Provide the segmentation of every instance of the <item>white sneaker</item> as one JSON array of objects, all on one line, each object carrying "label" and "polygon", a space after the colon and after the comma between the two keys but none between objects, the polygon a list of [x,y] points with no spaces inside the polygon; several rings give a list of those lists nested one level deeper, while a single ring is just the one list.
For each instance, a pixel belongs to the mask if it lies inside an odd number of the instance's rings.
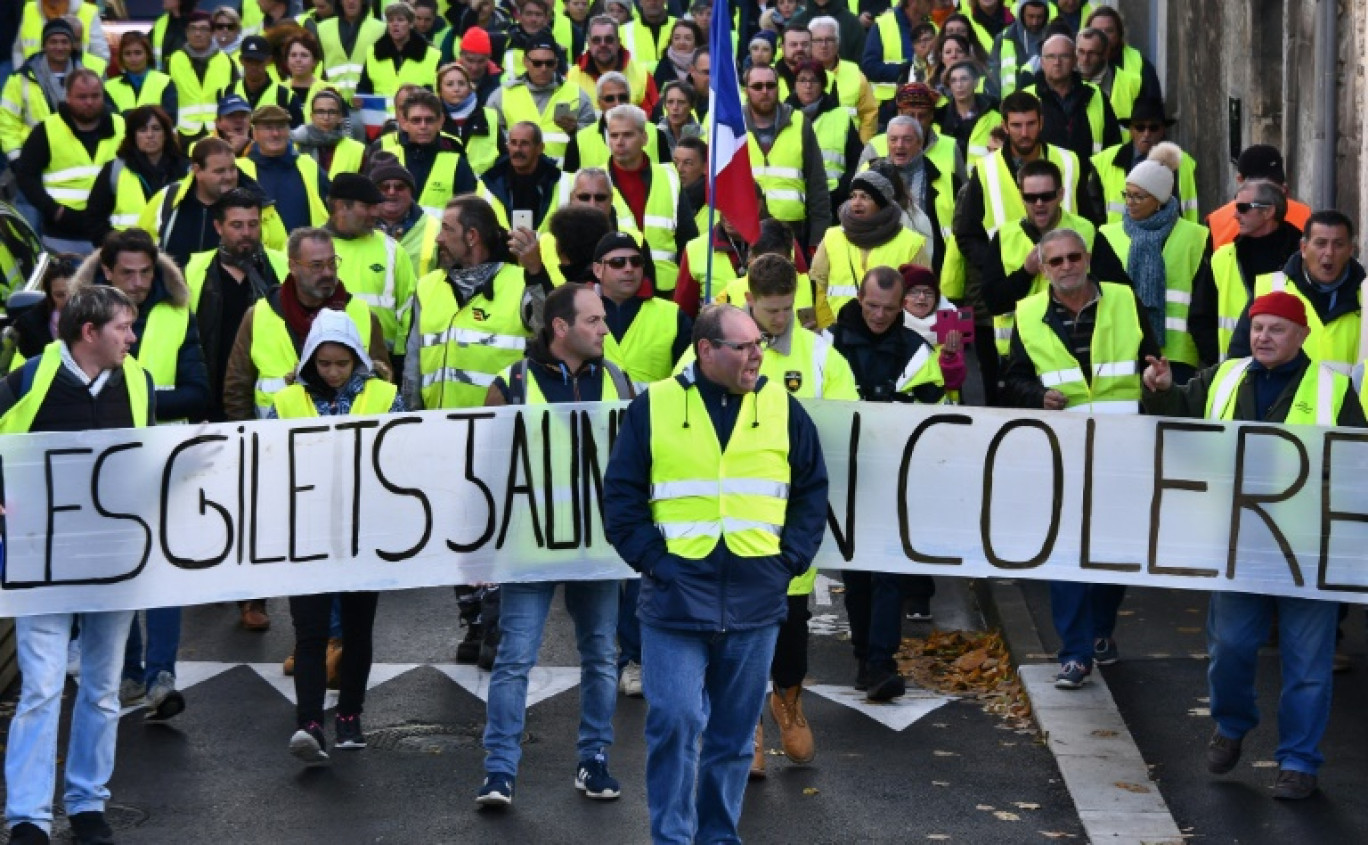
[{"label": "white sneaker", "polygon": [[624,666],[619,679],[618,688],[619,693],[625,696],[639,698],[643,697],[642,679],[641,675],[642,671],[640,664],[635,662],[630,662]]}]

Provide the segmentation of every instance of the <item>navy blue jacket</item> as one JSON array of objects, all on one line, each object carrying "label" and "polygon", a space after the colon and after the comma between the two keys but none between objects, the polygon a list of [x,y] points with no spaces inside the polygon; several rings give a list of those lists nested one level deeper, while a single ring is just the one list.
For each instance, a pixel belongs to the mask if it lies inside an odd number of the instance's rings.
[{"label": "navy blue jacket", "polygon": [[[777,557],[742,558],[732,553],[721,539],[705,558],[693,561],[668,552],[664,538],[653,523],[649,503],[652,437],[670,437],[670,432],[651,432],[648,391],[633,401],[623,418],[604,479],[604,513],[606,537],[626,563],[643,574],[637,615],[643,622],[662,628],[695,631],[739,631],[757,629],[780,622],[787,614],[787,588],[790,580],[808,570],[825,533],[829,481],[815,426],[800,404],[789,395],[789,458],[791,473],[788,505]],[[737,420],[742,402],[699,374],[692,388],[698,390],[724,450],[735,425],[766,425],[760,418]],[[694,368],[677,377],[685,387]],[[766,383],[762,375],[756,390]]]}]

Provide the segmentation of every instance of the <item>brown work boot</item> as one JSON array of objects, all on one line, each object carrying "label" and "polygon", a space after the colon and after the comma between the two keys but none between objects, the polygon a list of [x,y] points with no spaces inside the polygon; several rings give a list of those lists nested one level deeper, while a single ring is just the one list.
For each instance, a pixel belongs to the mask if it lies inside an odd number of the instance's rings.
[{"label": "brown work boot", "polygon": [[753,761],[749,773],[749,780],[757,780],[766,778],[766,769],[765,750],[763,736],[763,721],[757,725],[754,740],[754,752]]},{"label": "brown work boot", "polygon": [[328,689],[336,690],[340,689],[340,667],[343,651],[343,640],[339,638],[330,638],[327,644],[325,660],[326,672],[326,685]]},{"label": "brown work boot", "polygon": [[282,662],[282,673],[286,676],[293,676],[295,669],[296,657],[295,652],[292,648],[292,651],[288,657]]},{"label": "brown work boot", "polygon": [[241,624],[246,631],[263,632],[270,628],[270,620],[266,610],[266,603],[264,599],[240,602]]},{"label": "brown work boot", "polygon": [[811,763],[815,756],[815,747],[813,735],[802,710],[801,699],[802,685],[796,685],[788,688],[780,688],[775,686],[770,697],[770,710],[780,728],[782,749],[787,757],[793,762],[799,764]]}]

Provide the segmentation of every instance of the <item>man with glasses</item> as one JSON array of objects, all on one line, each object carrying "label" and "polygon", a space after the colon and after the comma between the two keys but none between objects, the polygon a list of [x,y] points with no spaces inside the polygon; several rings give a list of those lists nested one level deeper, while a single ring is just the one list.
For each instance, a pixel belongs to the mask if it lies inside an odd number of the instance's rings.
[{"label": "man with glasses", "polygon": [[545,155],[542,131],[535,122],[518,122],[508,131],[507,150],[484,175],[483,181],[490,194],[501,204],[509,219],[515,211],[529,211],[532,216],[532,230],[539,229],[552,207],[563,172],[550,157]]},{"label": "man with glasses", "polygon": [[264,418],[272,405],[272,397],[287,385],[286,376],[296,371],[302,346],[315,317],[323,308],[344,311],[355,324],[379,373],[393,373],[380,322],[363,299],[350,293],[340,281],[333,234],[326,229],[307,227],[292,231],[287,247],[289,273],[283,282],[247,309],[234,341],[224,377],[224,411],[230,422]]},{"label": "man with glasses", "polygon": [[638,610],[642,631],[647,753],[646,776],[652,840],[658,842],[739,842],[738,828],[753,746],[780,622],[787,616],[787,585],[809,569],[822,539],[827,502],[827,476],[815,427],[800,404],[780,384],[759,374],[765,342],[753,319],[731,305],[705,308],[692,332],[696,364],[682,375],[657,382],[626,411],[604,479],[605,534],[624,561],[642,574]]},{"label": "man with glasses", "polygon": [[621,368],[640,391],[654,381],[669,377],[677,362],[688,347],[692,321],[671,301],[650,295],[644,289],[644,250],[630,234],[614,231],[604,237],[596,250],[593,272],[597,280],[610,334],[605,340],[605,357]]},{"label": "man with glasses", "polygon": [[1143,83],[1138,75],[1122,68],[1112,66],[1107,60],[1108,43],[1106,35],[1101,30],[1086,28],[1078,34],[1076,44],[1076,57],[1077,69],[1083,80],[1097,87],[1107,96],[1119,121],[1124,125],[1141,93]]},{"label": "man with glasses", "polygon": [[893,100],[906,63],[914,57],[914,29],[926,19],[931,9],[931,0],[903,0],[877,17],[864,40],[863,53],[859,61],[861,70],[873,85],[876,98],[881,104]]},{"label": "man with glasses", "polygon": [[525,72],[500,87],[489,96],[487,105],[499,115],[500,128],[505,132],[514,124],[526,121],[537,123],[542,130],[546,155],[561,165],[572,136],[580,129],[591,125],[598,119],[590,95],[575,84],[557,74],[559,48],[549,35],[544,34],[527,45],[524,55]]},{"label": "man with glasses", "polygon": [[1081,236],[1087,249],[1091,251],[1095,233],[1095,227],[1084,218],[1063,208],[1062,173],[1052,161],[1038,159],[1022,165],[1017,174],[1017,181],[1027,212],[1020,219],[1009,222],[992,235],[990,245],[996,259],[985,266],[981,288],[984,303],[993,314],[993,328],[998,354],[1006,359],[1015,322],[1014,313],[1019,301],[1046,289],[1049,284],[1037,245],[1045,234],[1057,228],[1068,228]]},{"label": "man with glasses", "polygon": [[[597,107],[601,115],[595,124],[578,131],[570,143],[565,158],[564,171],[572,173],[586,167],[605,167],[611,157],[607,141],[607,112],[618,105],[628,104],[632,102],[630,85],[626,77],[620,73],[613,71],[604,74],[596,81]],[[664,164],[670,161],[661,157],[662,146],[658,128],[653,124],[648,123],[645,130],[647,137],[645,151],[648,158]]]},{"label": "man with glasses", "polygon": [[[1005,392],[1014,407],[1096,414],[1137,414],[1141,395],[1140,375],[1147,360],[1162,355],[1145,309],[1132,289],[1123,284],[1095,281],[1089,274],[1089,252],[1083,236],[1069,228],[1056,228],[1042,236],[1036,250],[1050,287],[1019,302],[1005,375]],[[1113,661],[1097,651],[1097,641],[1113,631],[1124,588],[1073,582],[1051,582],[1051,606],[1053,622],[1061,641],[1056,688],[1079,689],[1091,674],[1095,660]]]},{"label": "man with glasses", "polygon": [[1105,94],[1084,82],[1076,69],[1076,47],[1072,39],[1064,35],[1055,35],[1047,39],[1041,51],[1041,69],[1035,76],[1033,83],[1021,89],[1038,97],[1042,108],[1042,138],[1047,142],[1072,151],[1083,161],[1122,140],[1116,115]]},{"label": "man with glasses", "polygon": [[[887,403],[942,404],[945,400],[944,380],[936,352],[919,333],[903,323],[903,302],[907,289],[903,275],[891,266],[872,266],[859,281],[857,301],[842,309],[828,332],[835,350],[845,357],[853,373],[861,400]],[[901,645],[903,599],[908,576],[886,573],[848,570],[843,573],[845,606],[850,620],[851,643],[858,666],[854,686],[871,702],[886,702],[905,694],[907,688],[894,658]]]},{"label": "man with glasses", "polygon": [[1252,297],[1255,280],[1261,276],[1283,270],[1289,259],[1300,249],[1301,230],[1287,221],[1288,199],[1281,185],[1265,179],[1250,179],[1240,185],[1234,200],[1235,217],[1239,228],[1235,239],[1217,248],[1210,259],[1212,285],[1198,285],[1193,292],[1193,309],[1202,313],[1215,313],[1217,322],[1218,360],[1225,360],[1236,325]]},{"label": "man with glasses", "polygon": [[811,58],[822,64],[827,73],[828,84],[827,93],[834,92],[839,103],[850,116],[859,132],[861,142],[866,142],[877,133],[879,106],[871,86],[856,62],[843,59],[838,54],[839,31],[837,21],[830,17],[817,17],[808,24],[811,35]]},{"label": "man with glasses", "polygon": [[814,252],[831,224],[832,213],[822,152],[813,128],[801,111],[778,100],[779,77],[775,68],[751,66],[745,70],[742,80],[745,91],[743,114],[749,136],[750,162],[757,183],[764,192],[768,209],[773,217],[789,224],[798,240]]},{"label": "man with glasses", "polygon": [[634,103],[649,114],[655,109],[659,95],[654,77],[648,71],[649,60],[645,63],[635,60],[632,54],[624,49],[620,41],[618,22],[606,15],[599,15],[589,21],[587,38],[588,48],[571,69],[568,78],[570,83],[578,85],[587,95],[594,95],[599,77],[611,71],[616,71],[626,76]]},{"label": "man with glasses", "polygon": [[[1175,124],[1176,120],[1167,116],[1161,100],[1141,99],[1136,101],[1129,118],[1119,121],[1130,130],[1131,141],[1111,147],[1092,157],[1091,161],[1106,205],[1107,223],[1119,223],[1124,214],[1125,207],[1121,196],[1127,175],[1135,165],[1144,160],[1155,146],[1166,139],[1167,128]],[[1195,223],[1200,223],[1195,175],[1196,163],[1190,154],[1183,152],[1178,173],[1177,194],[1181,205],[1181,217]]]},{"label": "man with glasses", "polygon": [[[1282,153],[1274,146],[1263,144],[1256,144],[1244,149],[1237,158],[1235,180],[1238,185],[1243,185],[1246,181],[1260,179],[1272,182],[1281,189],[1286,199],[1287,211],[1284,220],[1302,231],[1311,213],[1310,207],[1290,197]],[[1240,229],[1236,216],[1236,204],[1232,201],[1211,212],[1207,217],[1206,223],[1212,234],[1213,247],[1218,248],[1234,240]]]}]

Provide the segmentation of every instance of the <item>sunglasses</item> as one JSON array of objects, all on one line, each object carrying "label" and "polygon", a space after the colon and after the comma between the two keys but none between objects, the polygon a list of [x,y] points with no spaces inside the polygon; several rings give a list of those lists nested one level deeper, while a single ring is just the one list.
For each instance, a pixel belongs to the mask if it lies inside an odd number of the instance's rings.
[{"label": "sunglasses", "polygon": [[234,31],[238,28],[236,25],[229,23],[220,23],[213,25],[213,30],[218,31]]},{"label": "sunglasses", "polygon": [[557,59],[551,59],[543,60],[525,59],[526,66],[538,68],[554,68],[557,64]]},{"label": "sunglasses", "polygon": [[601,100],[605,103],[628,103],[630,99],[629,95],[625,93],[619,94],[606,94],[601,97]]},{"label": "sunglasses", "polygon": [[634,255],[630,256],[620,256],[604,259],[601,263],[615,270],[620,270],[629,266],[634,268],[638,268],[644,266],[644,259],[639,255]]},{"label": "sunglasses", "polygon": [[1253,202],[1236,202],[1235,207],[1236,211],[1241,214],[1247,213],[1252,209],[1268,209],[1273,207],[1271,203]]},{"label": "sunglasses", "polygon": [[1072,252],[1048,258],[1045,262],[1048,266],[1057,268],[1063,266],[1066,262],[1072,264],[1078,264],[1082,262],[1084,257],[1083,253],[1079,252]]},{"label": "sunglasses", "polygon": [[1023,201],[1027,205],[1032,205],[1038,203],[1046,203],[1058,198],[1058,190],[1050,192],[1030,193],[1021,193]]},{"label": "sunglasses", "polygon": [[755,83],[752,83],[747,86],[750,90],[756,91],[775,90],[778,86],[777,82],[759,82]]},{"label": "sunglasses", "polygon": [[611,196],[605,193],[578,193],[574,197],[581,202],[606,202]]},{"label": "sunglasses", "polygon": [[1129,128],[1134,132],[1141,132],[1145,133],[1161,131],[1164,127],[1161,123],[1131,123]]},{"label": "sunglasses", "polygon": [[591,44],[596,45],[612,45],[617,43],[617,39],[616,36],[594,36],[589,39]]}]

